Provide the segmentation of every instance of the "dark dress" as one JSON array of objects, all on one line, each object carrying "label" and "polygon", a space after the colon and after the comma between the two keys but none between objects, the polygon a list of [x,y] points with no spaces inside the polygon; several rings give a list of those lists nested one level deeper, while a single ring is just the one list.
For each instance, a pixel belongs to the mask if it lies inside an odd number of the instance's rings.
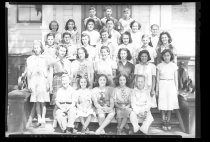
[{"label": "dark dress", "polygon": [[[128,77],[129,87],[132,88],[133,88],[134,84],[133,85],[134,76],[134,72],[135,66],[131,63],[127,61],[127,62],[124,66],[122,62],[123,61],[119,61],[117,64],[117,66],[116,77],[120,76],[122,74],[126,75]],[[116,82],[116,79],[115,80]]]}]

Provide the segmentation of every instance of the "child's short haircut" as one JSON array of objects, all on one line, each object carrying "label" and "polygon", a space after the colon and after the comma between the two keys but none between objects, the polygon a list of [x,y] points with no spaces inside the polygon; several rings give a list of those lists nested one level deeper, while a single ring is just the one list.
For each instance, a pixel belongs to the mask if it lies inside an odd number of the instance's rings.
[{"label": "child's short haircut", "polygon": [[123,13],[128,12],[130,12],[130,9],[129,8],[125,8],[123,11]]},{"label": "child's short haircut", "polygon": [[90,36],[88,34],[84,33],[81,35],[81,43],[83,46],[82,38],[87,36],[89,40],[88,41],[89,46],[90,44]]},{"label": "child's short haircut", "polygon": [[46,36],[47,39],[49,36],[53,36],[54,39],[55,37],[56,36],[52,33],[48,33]]},{"label": "child's short haircut", "polygon": [[151,39],[150,35],[146,34],[143,34],[142,37],[142,39],[146,37],[148,37],[151,41]]},{"label": "child's short haircut", "polygon": [[65,35],[69,35],[71,39],[71,34],[68,32],[64,32],[62,37],[63,37],[64,39]]},{"label": "child's short haircut", "polygon": [[96,11],[97,10],[93,7],[90,7],[89,11],[92,10]]},{"label": "child's short haircut", "polygon": [[155,25],[159,30],[159,26],[156,24],[152,24],[154,25],[151,25],[150,29],[151,28],[152,29]]},{"label": "child's short haircut", "polygon": [[108,46],[102,46],[100,50],[101,53],[102,49],[106,49],[109,54],[110,54],[110,50]]},{"label": "child's short haircut", "polygon": [[111,6],[107,6],[106,8],[105,6],[105,11],[108,9],[112,10]]},{"label": "child's short haircut", "polygon": [[144,78],[144,82],[146,78],[145,75],[141,74],[139,74],[135,76],[135,81],[134,79],[135,83],[133,84],[137,84],[136,83],[137,78],[141,78],[140,77]]},{"label": "child's short haircut", "polygon": [[132,29],[133,24],[136,23],[138,24],[138,30],[142,29],[141,28],[141,24],[138,22],[134,20],[134,22],[133,20],[130,24],[130,28]]}]

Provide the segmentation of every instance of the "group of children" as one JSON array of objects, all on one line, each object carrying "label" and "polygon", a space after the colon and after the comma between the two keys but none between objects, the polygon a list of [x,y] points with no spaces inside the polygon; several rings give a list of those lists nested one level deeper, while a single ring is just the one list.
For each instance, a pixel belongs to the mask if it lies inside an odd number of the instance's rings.
[{"label": "group of children", "polygon": [[[150,108],[158,108],[162,113],[162,128],[165,130],[171,130],[170,119],[171,113],[173,109],[179,109],[177,93],[178,89],[176,55],[176,51],[174,47],[171,43],[172,39],[168,32],[162,32],[159,36],[159,26],[154,23],[151,27],[151,35],[140,33],[141,24],[130,17],[130,9],[124,9],[124,17],[118,21],[111,16],[112,11],[110,7],[106,9],[106,17],[100,19],[95,16],[96,12],[95,8],[91,7],[89,11],[90,17],[84,20],[85,30],[80,35],[78,31],[74,20],[70,19],[66,22],[65,29],[66,31],[62,34],[58,32],[59,25],[57,21],[52,21],[49,25],[50,33],[46,35],[46,41],[44,44],[39,40],[34,41],[33,52],[35,53],[26,60],[26,71],[28,82],[28,88],[31,92],[30,102],[34,102],[28,122],[27,127],[31,127],[33,118],[37,112],[38,126],[45,127],[46,102],[50,102],[51,105],[55,105],[53,112],[53,128],[58,123],[63,132],[69,131],[73,133],[75,129],[74,122],[78,117],[82,125],[82,132],[87,132],[89,124],[92,118],[97,116],[98,120],[99,126],[95,133],[100,134],[105,133],[104,128],[116,117],[118,123],[117,130],[117,134],[122,134],[123,128],[128,128],[127,121],[129,119],[133,127],[133,132],[148,134],[148,130],[153,120]],[[139,120],[143,123],[140,127]]]}]

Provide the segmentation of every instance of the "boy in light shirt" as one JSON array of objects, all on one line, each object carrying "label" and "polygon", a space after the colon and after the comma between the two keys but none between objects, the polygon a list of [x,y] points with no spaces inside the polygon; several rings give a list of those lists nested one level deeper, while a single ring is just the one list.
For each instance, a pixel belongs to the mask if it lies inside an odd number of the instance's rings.
[{"label": "boy in light shirt", "polygon": [[57,95],[55,100],[57,108],[56,113],[56,118],[63,133],[65,133],[68,131],[71,133],[73,133],[74,127],[74,123],[76,119],[76,109],[75,105],[77,98],[75,95],[75,91],[69,84],[69,78],[68,74],[65,74],[65,72],[62,76],[62,83],[63,87],[58,90]]},{"label": "boy in light shirt", "polygon": [[[137,75],[135,79],[135,86],[133,92],[131,96],[131,106],[133,110],[132,111],[130,115],[130,122],[132,123],[135,135],[136,134],[140,134],[138,133],[148,134],[148,131],[151,124],[154,120],[152,115],[151,114],[150,109],[151,105],[150,104],[149,91],[145,85],[145,76],[143,75]],[[139,126],[138,122],[141,121],[142,125],[143,126]]]}]

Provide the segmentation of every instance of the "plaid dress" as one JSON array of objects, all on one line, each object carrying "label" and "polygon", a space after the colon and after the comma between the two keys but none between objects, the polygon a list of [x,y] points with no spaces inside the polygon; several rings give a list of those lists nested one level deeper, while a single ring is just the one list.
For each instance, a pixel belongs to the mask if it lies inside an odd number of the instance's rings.
[{"label": "plaid dress", "polygon": [[51,105],[55,105],[55,100],[57,93],[58,89],[62,87],[62,78],[61,78],[63,73],[66,72],[68,72],[69,76],[70,74],[70,61],[66,59],[63,59],[61,62],[61,60],[57,58],[57,61],[53,68],[53,81],[52,85],[53,89],[53,94],[52,99],[50,103]]}]

